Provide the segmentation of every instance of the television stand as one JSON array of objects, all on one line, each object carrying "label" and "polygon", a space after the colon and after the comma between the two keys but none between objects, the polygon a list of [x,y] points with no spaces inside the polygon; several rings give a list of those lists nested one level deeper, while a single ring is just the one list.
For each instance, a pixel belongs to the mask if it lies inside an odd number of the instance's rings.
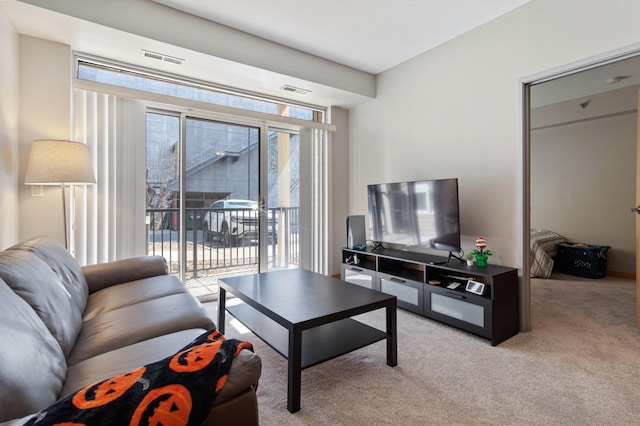
[{"label": "television stand", "polygon": [[[342,249],[341,279],[345,281],[378,291],[397,296],[397,307],[489,339],[494,346],[519,333],[519,282],[517,269],[490,264],[486,267],[470,266],[465,263],[449,262],[452,257],[457,258],[452,252],[448,257],[397,250],[380,248],[368,247],[364,250]],[[477,294],[465,291],[469,280],[484,283],[487,290],[482,294]],[[358,264],[350,264],[346,261],[355,255],[358,257]]]}]

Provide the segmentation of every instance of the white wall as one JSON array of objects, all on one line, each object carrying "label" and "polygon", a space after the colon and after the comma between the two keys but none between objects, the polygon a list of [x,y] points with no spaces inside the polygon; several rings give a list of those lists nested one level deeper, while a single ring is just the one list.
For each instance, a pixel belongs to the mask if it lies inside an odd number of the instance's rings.
[{"label": "white wall", "polygon": [[329,254],[329,262],[328,269],[331,274],[339,274],[342,261],[341,247],[346,246],[346,220],[349,210],[349,194],[347,188],[349,176],[349,111],[338,107],[332,107],[330,111],[329,121],[336,126],[336,131],[331,134],[330,153],[331,196],[329,209],[330,213],[329,224],[330,229]]},{"label": "white wall", "polygon": [[608,271],[635,275],[635,216],[629,209],[635,205],[637,100],[636,89],[632,88],[591,97],[589,105],[584,111],[577,107],[581,100],[569,101],[532,110],[531,155],[531,224],[533,228],[549,229],[562,235],[570,241],[611,246],[608,259]]},{"label": "white wall", "polygon": [[489,262],[518,267],[522,266],[522,164],[521,79],[632,45],[640,43],[640,26],[636,23],[640,12],[640,1],[630,0],[602,1],[557,0],[534,0],[520,8],[440,47],[419,56],[378,76],[377,99],[351,110],[350,183],[350,214],[367,213],[365,186],[373,182],[456,176],[460,179],[461,222],[464,250],[471,250],[475,236],[484,235],[495,254]]},{"label": "white wall", "polygon": [[40,235],[49,235],[64,244],[63,214],[61,189],[57,186],[43,186],[43,197],[32,197],[31,187],[23,184],[31,142],[37,139],[69,139],[71,132],[71,52],[69,46],[46,40],[20,35],[19,63],[20,76],[19,93],[20,97],[19,120],[19,141],[20,171],[18,184],[20,213],[19,239],[22,240]]},{"label": "white wall", "polygon": [[19,105],[18,90],[19,75],[18,60],[18,36],[17,32],[9,20],[4,10],[0,7],[0,51],[3,55],[0,63],[0,210],[2,217],[0,224],[0,250],[18,242],[18,130],[18,109]]}]

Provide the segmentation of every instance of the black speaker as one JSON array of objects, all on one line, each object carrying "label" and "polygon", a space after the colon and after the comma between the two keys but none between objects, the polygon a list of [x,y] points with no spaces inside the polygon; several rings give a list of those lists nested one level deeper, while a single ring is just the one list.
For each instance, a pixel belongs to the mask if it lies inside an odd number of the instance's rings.
[{"label": "black speaker", "polygon": [[346,217],[347,243],[347,248],[355,248],[358,246],[366,246],[365,225],[365,215],[351,215]]}]

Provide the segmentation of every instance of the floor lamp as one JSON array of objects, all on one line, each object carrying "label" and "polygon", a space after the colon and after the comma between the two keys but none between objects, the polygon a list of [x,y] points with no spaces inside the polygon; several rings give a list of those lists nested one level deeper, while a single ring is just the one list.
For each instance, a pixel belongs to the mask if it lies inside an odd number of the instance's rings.
[{"label": "floor lamp", "polygon": [[88,149],[86,144],[78,142],[63,140],[36,140],[32,142],[26,173],[25,185],[60,185],[62,192],[63,216],[65,239],[65,248],[68,248],[67,217],[66,212],[65,185],[80,185],[95,184],[96,180],[92,168]]}]

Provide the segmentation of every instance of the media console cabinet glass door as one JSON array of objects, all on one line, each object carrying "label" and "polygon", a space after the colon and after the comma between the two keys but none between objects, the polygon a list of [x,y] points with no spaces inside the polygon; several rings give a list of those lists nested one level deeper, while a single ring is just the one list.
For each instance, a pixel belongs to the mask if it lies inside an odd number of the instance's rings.
[{"label": "media console cabinet glass door", "polygon": [[[301,370],[361,348],[386,338],[387,366],[397,366],[397,352],[396,297],[302,269],[290,269],[221,279],[219,292],[218,327],[222,334],[225,329],[225,311],[229,312],[255,334],[288,360],[288,375],[287,408],[292,413],[300,410]],[[383,308],[386,312],[386,330],[382,331],[351,318],[356,315]],[[238,298],[244,303],[226,307],[226,291]]]}]

